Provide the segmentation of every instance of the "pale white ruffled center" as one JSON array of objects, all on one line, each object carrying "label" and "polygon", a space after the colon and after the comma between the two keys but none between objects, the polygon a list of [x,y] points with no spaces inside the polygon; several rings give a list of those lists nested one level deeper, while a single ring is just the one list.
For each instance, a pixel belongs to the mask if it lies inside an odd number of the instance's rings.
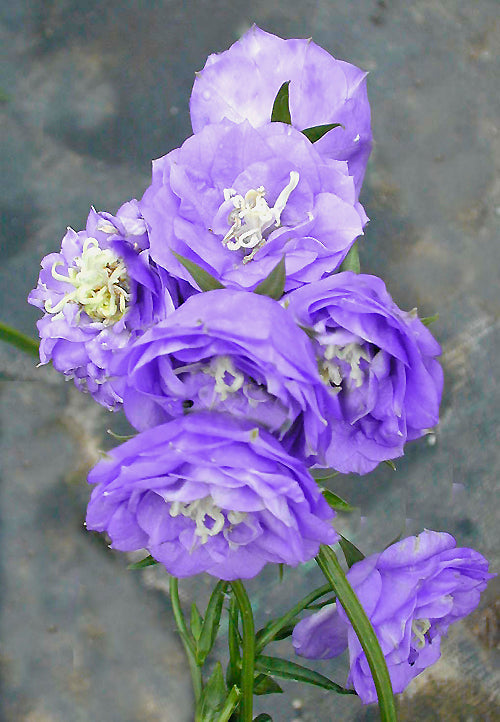
[{"label": "pale white ruffled center", "polygon": [[109,249],[100,249],[97,239],[90,237],[83,244],[82,255],[74,258],[74,265],[68,269],[68,276],[64,276],[56,271],[57,266],[64,265],[63,261],[56,261],[52,266],[52,276],[57,280],[71,285],[73,289],[64,295],[54,307],[48,298],[45,303],[45,310],[49,313],[58,314],[67,303],[72,302],[80,306],[79,312],[83,311],[90,317],[107,325],[115,323],[123,316],[127,309],[127,303],[130,298],[128,274],[124,262]]},{"label": "pale white ruffled center", "polygon": [[324,347],[323,357],[320,362],[320,372],[323,380],[326,384],[330,384],[334,392],[337,393],[341,390],[343,380],[346,375],[340,362],[345,362],[350,369],[347,375],[351,383],[358,389],[363,383],[364,379],[364,374],[360,366],[361,358],[370,362],[370,358],[365,348],[357,343],[353,342],[342,346],[333,344],[329,344]]},{"label": "pale white ruffled center", "polygon": [[280,193],[274,206],[270,207],[265,199],[266,190],[263,186],[248,190],[244,196],[237,194],[235,190],[231,188],[224,189],[224,203],[231,199],[234,208],[228,215],[229,230],[224,237],[222,243],[231,251],[251,249],[250,253],[243,258],[243,263],[249,262],[266,242],[264,232],[273,226],[278,227],[281,221],[281,215],[286,206],[291,193],[296,187],[299,181],[299,173],[295,171],[290,171],[290,181]]},{"label": "pale white ruffled center", "polygon": [[211,496],[207,496],[188,503],[176,501],[172,502],[169,512],[171,517],[176,517],[181,515],[194,521],[196,526],[194,534],[200,538],[201,544],[205,544],[209,537],[213,537],[222,532],[226,538],[233,528],[244,521],[247,516],[247,512],[230,511],[224,512],[216,505]]}]

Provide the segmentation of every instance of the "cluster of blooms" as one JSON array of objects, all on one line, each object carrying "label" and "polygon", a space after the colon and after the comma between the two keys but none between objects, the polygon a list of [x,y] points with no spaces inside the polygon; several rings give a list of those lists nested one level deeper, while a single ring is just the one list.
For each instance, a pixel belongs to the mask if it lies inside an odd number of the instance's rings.
[{"label": "cluster of blooms", "polygon": [[[415,313],[399,310],[380,278],[339,269],[368,220],[358,198],[371,146],[370,114],[364,72],[333,57],[309,40],[283,40],[254,27],[227,51],[210,57],[194,82],[190,106],[194,134],[179,147],[153,163],[152,182],[140,201],[128,201],[114,216],[91,209],[85,232],[67,231],[60,252],[48,255],[29,301],[45,312],[39,323],[41,363],[52,361],[55,368],[109,409],[122,409],[139,434],[110,452],[90,473],[89,482],[95,485],[88,509],[87,528],[109,533],[113,547],[123,550],[147,549],[168,571],[180,577],[204,571],[227,580],[255,576],[267,562],[295,565],[315,557],[321,544],[334,544],[339,538],[332,525],[334,514],[308,470],[314,466],[364,474],[381,462],[402,455],[405,442],[419,437],[437,423],[442,384],[439,345]],[[431,532],[412,561],[410,539],[351,570],[352,582],[368,588],[368,606],[378,611],[374,622],[394,663],[405,664],[406,682],[440,652],[434,639],[474,601],[486,578],[482,558],[471,552],[466,563],[449,552],[449,536],[439,535],[434,549]],[[351,680],[358,691],[371,687],[366,662],[340,610],[327,610],[296,628],[298,653],[319,657],[338,650],[347,634],[354,662]],[[395,642],[385,631],[397,616],[390,604],[401,584],[405,589],[403,625]],[[271,274],[284,261],[285,277],[282,298],[262,295]],[[289,123],[272,119],[276,95],[288,83]],[[325,633],[318,650],[313,632],[328,624],[340,633],[337,642]],[[212,290],[203,292],[200,277],[211,278]]]}]

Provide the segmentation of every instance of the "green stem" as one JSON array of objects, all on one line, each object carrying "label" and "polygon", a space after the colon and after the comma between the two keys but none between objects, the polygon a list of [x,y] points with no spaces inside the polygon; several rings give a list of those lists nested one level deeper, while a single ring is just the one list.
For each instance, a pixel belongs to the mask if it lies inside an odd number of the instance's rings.
[{"label": "green stem", "polygon": [[253,695],[254,675],[255,653],[255,631],[253,615],[251,604],[243,583],[239,580],[231,581],[231,586],[239,608],[242,622],[242,658],[241,683],[240,722],[252,722],[253,716]]},{"label": "green stem", "polygon": [[372,674],[378,696],[380,713],[382,722],[397,722],[397,718],[391,682],[385,659],[374,631],[368,618],[362,606],[347,579],[333,550],[329,547],[322,545],[316,559],[321,570],[331,586],[348,617],[364,651]]},{"label": "green stem", "polygon": [[38,342],[6,324],[0,321],[0,340],[4,341],[29,354],[39,359],[39,346]]},{"label": "green stem", "polygon": [[201,671],[196,662],[196,654],[194,642],[185,621],[180,602],[178,590],[178,579],[172,576],[169,585],[171,602],[176,623],[188,660],[192,681],[196,705],[197,707],[201,696],[202,690],[202,680]]},{"label": "green stem", "polygon": [[265,633],[261,635],[256,645],[256,655],[260,654],[267,644],[271,642],[279,631],[289,623],[302,611],[319,598],[331,592],[331,584],[326,584],[310,593],[300,601],[272,625],[269,628]]}]

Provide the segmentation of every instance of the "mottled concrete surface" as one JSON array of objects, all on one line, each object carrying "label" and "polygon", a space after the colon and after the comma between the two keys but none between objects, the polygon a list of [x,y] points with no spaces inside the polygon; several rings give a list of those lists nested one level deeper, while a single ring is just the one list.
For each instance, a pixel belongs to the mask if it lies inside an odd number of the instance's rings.
[{"label": "mottled concrete surface", "polygon": [[[370,70],[369,86],[376,142],[362,197],[371,221],[361,245],[362,269],[383,275],[399,305],[440,316],[433,330],[443,343],[446,386],[438,435],[412,445],[395,473],[385,466],[364,479],[345,477],[336,484],[337,491],[359,506],[359,513],[340,521],[345,533],[370,554],[404,530],[445,529],[455,534],[460,545],[475,546],[499,569],[497,480],[500,469],[498,410],[500,403],[499,245],[499,25],[497,1],[421,0],[406,4],[390,0],[253,1],[103,0],[4,0],[0,5],[2,152],[0,318],[33,335],[37,314],[24,300],[36,280],[41,256],[58,248],[66,225],[81,229],[90,205],[113,211],[128,198],[141,195],[149,180],[150,160],[179,145],[189,132],[188,101],[194,71],[201,68],[208,53],[228,47],[252,22],[283,36],[310,36],[335,55]],[[35,369],[31,361],[5,346],[0,347],[1,440],[1,576],[0,719],[9,722],[181,722],[193,719],[190,692],[160,570],[127,573],[125,558],[108,550],[103,540],[86,533],[82,527],[88,491],[84,478],[99,449],[111,443],[105,428],[121,429],[124,422],[98,408],[49,369]],[[401,720],[499,720],[499,580],[494,580],[475,615],[451,631],[439,663],[411,686],[400,702]],[[284,696],[258,702],[278,720],[375,720],[378,712],[353,698],[339,698],[289,683]],[[313,564],[288,573],[280,586],[274,568],[249,585],[260,621],[320,580]],[[184,598],[207,595],[210,580],[201,577],[183,584]],[[345,659],[316,667],[342,682],[345,677]]]}]

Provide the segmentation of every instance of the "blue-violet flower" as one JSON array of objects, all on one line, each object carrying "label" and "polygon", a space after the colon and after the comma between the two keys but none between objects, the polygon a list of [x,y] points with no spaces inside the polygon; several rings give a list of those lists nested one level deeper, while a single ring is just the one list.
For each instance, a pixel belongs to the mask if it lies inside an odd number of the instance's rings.
[{"label": "blue-violet flower", "polygon": [[371,147],[370,109],[366,89],[366,73],[353,65],[336,59],[309,39],[292,39],[286,40],[266,32],[255,25],[225,52],[209,55],[203,70],[197,74],[190,101],[191,122],[195,134],[206,125],[227,118],[235,122],[249,121],[255,128],[270,121],[274,99],[281,85],[289,80],[289,100],[292,125],[300,130],[320,125],[337,123],[342,124],[324,135],[315,145],[321,154],[334,159],[348,161],[350,174],[354,176],[358,194],[362,183]]},{"label": "blue-violet flower", "polygon": [[334,515],[303,465],[287,454],[278,442],[265,431],[246,421],[238,420],[224,414],[200,412],[145,431],[111,451],[89,474],[89,483],[95,484],[88,507],[86,523],[88,529],[107,532],[115,549],[130,551],[144,548],[172,574],[183,577],[205,572],[226,580],[254,577],[267,562],[297,565],[317,555],[320,543],[331,543],[339,538],[330,524]]},{"label": "blue-violet flower", "polygon": [[382,280],[370,275],[343,272],[293,291],[282,301],[299,325],[307,328],[314,341],[320,371],[324,384],[324,399],[323,414],[329,423],[330,435],[317,463],[331,466],[342,473],[355,472],[362,474],[370,472],[380,461],[402,456],[405,441],[415,439],[437,424],[443,379],[442,370],[435,358],[440,352],[440,347],[430,332],[417,317],[416,311],[406,312],[399,309],[390,296]]},{"label": "blue-violet flower", "polygon": [[[488,572],[488,562],[479,552],[468,548],[456,548],[456,540],[447,533],[426,530],[417,536],[412,536],[392,545],[382,552],[354,564],[348,572],[347,577],[371,622],[384,654],[395,694],[402,692],[414,677],[439,659],[441,637],[446,634],[450,625],[471,613],[479,603],[480,595],[493,575]],[[365,654],[342,606],[334,603],[298,623],[293,632],[293,643],[297,654],[310,658],[337,657],[348,645],[350,662],[350,670],[348,680],[364,703],[376,702],[377,698],[375,687]]]}]

